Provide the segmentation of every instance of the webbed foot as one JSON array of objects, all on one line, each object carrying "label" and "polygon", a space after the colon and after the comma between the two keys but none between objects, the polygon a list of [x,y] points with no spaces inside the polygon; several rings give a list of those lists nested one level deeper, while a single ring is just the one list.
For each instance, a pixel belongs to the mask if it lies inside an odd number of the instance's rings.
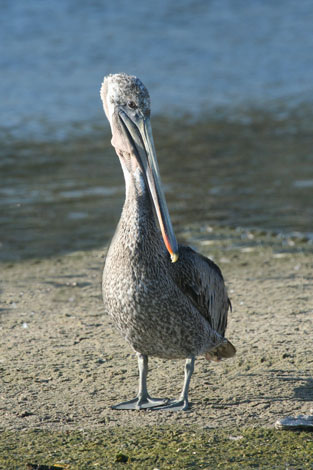
[{"label": "webbed foot", "polygon": [[167,399],[152,398],[148,396],[149,397],[142,398],[138,398],[138,397],[132,400],[120,403],[112,406],[112,409],[117,410],[138,410],[145,409],[156,408],[162,409],[162,407],[168,404],[169,400]]},{"label": "webbed foot", "polygon": [[158,410],[177,411],[185,411],[189,409],[190,409],[189,403],[188,400],[184,399],[180,399],[178,400],[170,400],[168,403],[161,407],[157,407],[153,409],[156,411]]}]

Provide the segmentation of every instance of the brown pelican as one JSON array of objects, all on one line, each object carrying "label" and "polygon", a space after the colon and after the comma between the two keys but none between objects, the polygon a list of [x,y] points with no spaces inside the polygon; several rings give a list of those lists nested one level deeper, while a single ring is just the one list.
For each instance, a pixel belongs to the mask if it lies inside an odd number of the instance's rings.
[{"label": "brown pelican", "polygon": [[[137,353],[139,372],[139,392],[135,399],[115,405],[113,409],[141,409],[145,408],[183,410],[188,409],[188,389],[194,366],[195,355],[204,355],[209,361],[232,357],[235,353],[235,348],[224,336],[230,304],[221,271],[215,263],[188,247],[177,244],[162,188],[150,122],[150,100],[148,91],[138,78],[124,74],[116,74],[105,77],[100,91],[105,113],[110,123],[112,134],[112,143],[120,160],[126,184],[126,196],[120,220],[107,255],[103,276],[103,297],[106,308],[120,332]],[[180,398],[176,400],[151,398],[147,390],[148,355],[169,359],[186,358],[184,385]]]}]

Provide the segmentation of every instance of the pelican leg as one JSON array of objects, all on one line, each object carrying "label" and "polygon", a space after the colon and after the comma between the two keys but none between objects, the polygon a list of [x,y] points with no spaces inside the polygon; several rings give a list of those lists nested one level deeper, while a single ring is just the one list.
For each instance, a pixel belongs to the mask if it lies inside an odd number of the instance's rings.
[{"label": "pelican leg", "polygon": [[151,398],[148,393],[147,388],[148,359],[148,356],[137,353],[138,360],[139,376],[139,389],[137,397],[135,399],[117,404],[117,405],[112,406],[112,409],[119,410],[134,410],[147,409],[156,407],[160,407],[160,409],[170,401],[167,399]]},{"label": "pelican leg", "polygon": [[194,368],[195,357],[191,357],[186,359],[185,367],[185,371],[184,382],[182,392],[178,400],[172,400],[164,406],[158,408],[154,408],[154,410],[158,410],[158,409],[162,410],[177,411],[185,411],[189,408],[188,395],[189,387],[191,378]]}]

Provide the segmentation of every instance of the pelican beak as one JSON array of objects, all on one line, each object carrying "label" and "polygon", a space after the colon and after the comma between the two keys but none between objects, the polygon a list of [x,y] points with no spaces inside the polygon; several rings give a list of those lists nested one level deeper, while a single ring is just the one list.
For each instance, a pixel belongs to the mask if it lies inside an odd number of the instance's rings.
[{"label": "pelican beak", "polygon": [[150,118],[138,114],[134,114],[130,116],[124,110],[120,108],[118,113],[122,124],[132,142],[132,147],[134,147],[137,160],[143,172],[147,185],[155,210],[165,245],[171,257],[173,263],[178,260],[178,244],[174,233],[161,183],[158,165],[151,127]]}]

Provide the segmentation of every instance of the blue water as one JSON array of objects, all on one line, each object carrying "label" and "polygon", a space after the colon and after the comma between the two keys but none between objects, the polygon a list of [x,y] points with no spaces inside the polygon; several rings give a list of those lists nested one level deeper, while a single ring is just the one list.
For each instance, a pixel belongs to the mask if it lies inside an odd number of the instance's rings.
[{"label": "blue water", "polygon": [[153,113],[202,112],[219,107],[272,106],[278,99],[292,104],[304,101],[312,102],[313,82],[313,2],[309,0],[262,0],[223,0],[137,1],[117,0],[111,1],[51,0],[2,0],[0,8],[0,63],[1,67],[0,110],[0,127],[22,134],[49,132],[64,133],[70,125],[80,123],[87,127],[91,120],[99,119],[102,113],[98,93],[102,77],[109,73],[123,71],[140,76],[151,92]]}]

